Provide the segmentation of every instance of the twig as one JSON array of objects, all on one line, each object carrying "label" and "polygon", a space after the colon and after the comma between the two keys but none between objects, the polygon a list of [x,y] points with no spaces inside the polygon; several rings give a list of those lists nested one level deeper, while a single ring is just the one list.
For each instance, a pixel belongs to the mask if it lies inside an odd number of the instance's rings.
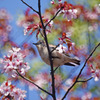
[{"label": "twig", "polygon": [[39,28],[41,36],[44,38],[44,36],[41,31]]},{"label": "twig", "polygon": [[59,67],[59,66],[55,68],[53,72],[55,73],[55,72]]},{"label": "twig", "polygon": [[30,8],[35,12],[38,14],[38,10],[37,12],[34,8],[33,10],[33,7],[32,7],[25,2],[26,1],[21,0],[24,4]]},{"label": "twig", "polygon": [[61,7],[56,13],[49,21],[45,26],[45,29],[49,23],[56,18],[56,17],[59,13],[64,7]]},{"label": "twig", "polygon": [[72,85],[67,91],[61,100],[64,100],[69,92],[74,86],[78,81],[79,78],[86,64],[89,59],[93,54],[95,51],[100,45],[100,42],[93,50],[90,54],[85,61],[85,62],[78,75],[75,81]]},{"label": "twig", "polygon": [[50,52],[52,53],[60,44],[56,45],[56,47]]},{"label": "twig", "polygon": [[33,84],[41,90],[48,94],[49,95],[53,96],[52,95],[52,94],[42,88],[36,84],[35,83],[24,76],[21,75],[18,71],[19,70],[16,70],[18,75],[25,80]]},{"label": "twig", "polygon": [[84,80],[80,80],[76,82],[86,82],[92,79],[94,77],[89,77],[91,78]]},{"label": "twig", "polygon": [[40,0],[38,0],[38,4],[39,14],[40,19],[43,29],[44,36],[45,38],[44,37],[45,40],[48,52],[50,64],[51,68],[51,72],[52,84],[52,94],[53,100],[56,100],[55,89],[55,80],[54,76],[53,67],[52,54],[51,54],[49,46],[48,41],[46,34],[46,27],[44,25],[41,14],[41,9]]}]

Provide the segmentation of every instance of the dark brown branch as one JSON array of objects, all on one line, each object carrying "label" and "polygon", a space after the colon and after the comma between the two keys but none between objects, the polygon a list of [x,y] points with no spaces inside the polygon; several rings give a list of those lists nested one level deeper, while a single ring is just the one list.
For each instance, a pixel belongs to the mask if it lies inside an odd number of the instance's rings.
[{"label": "dark brown branch", "polygon": [[25,2],[26,1],[21,0],[23,3],[31,9],[38,14],[38,13],[39,12],[34,9],[32,8],[34,7],[32,7]]},{"label": "dark brown branch", "polygon": [[91,78],[84,80],[80,80],[76,82],[86,82],[92,79],[94,77],[89,77]]},{"label": "dark brown branch", "polygon": [[56,13],[49,21],[45,26],[45,29],[49,23],[56,18],[56,17],[59,13],[64,7],[61,7]]},{"label": "dark brown branch", "polygon": [[40,19],[43,29],[44,36],[45,38],[44,37],[45,40],[48,52],[50,64],[51,68],[51,72],[52,84],[52,94],[53,100],[56,100],[55,89],[55,80],[54,76],[53,67],[52,54],[51,54],[49,46],[48,41],[46,34],[46,27],[44,25],[41,14],[41,9],[40,0],[38,0],[38,4],[39,14]]},{"label": "dark brown branch", "polygon": [[75,85],[77,83],[80,76],[86,64],[89,59],[93,54],[95,51],[100,45],[100,42],[93,50],[90,54],[85,61],[85,62],[78,75],[75,81],[72,85],[67,91],[63,97],[62,100],[64,100],[69,92]]},{"label": "dark brown branch", "polygon": [[59,67],[59,66],[54,69],[54,74],[55,72]]},{"label": "dark brown branch", "polygon": [[52,95],[52,94],[42,88],[36,84],[35,83],[24,76],[23,76],[16,70],[18,75],[25,80],[33,84],[41,90],[48,94],[49,95],[53,96]]},{"label": "dark brown branch", "polygon": [[50,52],[52,53],[60,44],[56,45],[56,47]]},{"label": "dark brown branch", "polygon": [[40,29],[39,28],[40,33],[44,40],[44,36]]}]

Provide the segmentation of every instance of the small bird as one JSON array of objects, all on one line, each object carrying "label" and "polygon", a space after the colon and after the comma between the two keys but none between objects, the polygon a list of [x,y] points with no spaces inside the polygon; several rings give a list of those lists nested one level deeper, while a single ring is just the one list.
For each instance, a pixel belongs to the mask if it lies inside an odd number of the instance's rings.
[{"label": "small bird", "polygon": [[[80,65],[80,59],[79,61],[78,57],[72,57],[64,52],[59,52],[59,47],[56,48],[56,46],[51,44],[49,44],[50,51],[52,51],[53,66],[56,67],[60,67],[58,66],[64,65],[73,66]],[[37,48],[42,59],[46,64],[50,65],[49,57],[47,47],[45,41],[41,40],[40,40],[36,43],[32,43],[35,45],[36,45]]]}]

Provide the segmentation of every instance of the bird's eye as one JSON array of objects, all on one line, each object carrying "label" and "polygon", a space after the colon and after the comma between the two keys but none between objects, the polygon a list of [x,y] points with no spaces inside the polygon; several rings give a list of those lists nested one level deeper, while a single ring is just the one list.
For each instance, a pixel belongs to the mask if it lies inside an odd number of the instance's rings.
[{"label": "bird's eye", "polygon": [[42,42],[39,43],[42,44]]}]

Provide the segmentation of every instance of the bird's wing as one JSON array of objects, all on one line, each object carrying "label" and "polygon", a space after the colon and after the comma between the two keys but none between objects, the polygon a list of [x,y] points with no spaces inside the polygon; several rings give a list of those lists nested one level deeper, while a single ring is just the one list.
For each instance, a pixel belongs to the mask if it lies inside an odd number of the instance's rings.
[{"label": "bird's wing", "polygon": [[[68,60],[70,60],[70,62],[67,62],[63,64],[65,65],[73,66],[80,65],[80,60],[78,58],[72,57],[67,53],[63,51],[62,53],[59,52],[59,48],[58,50],[55,45],[50,44],[49,47],[50,47],[50,51],[54,50],[52,56],[53,59],[62,59],[62,57],[64,57]],[[55,50],[55,48],[56,48],[56,49]]]},{"label": "bird's wing", "polygon": [[[54,50],[55,51],[56,50],[56,52],[60,53],[59,50],[57,49],[55,45],[52,45],[52,44],[49,45],[50,48],[50,51]],[[70,57],[70,55],[65,52],[62,52],[62,54],[64,54],[65,56]],[[55,49],[55,50],[54,49]]]}]

